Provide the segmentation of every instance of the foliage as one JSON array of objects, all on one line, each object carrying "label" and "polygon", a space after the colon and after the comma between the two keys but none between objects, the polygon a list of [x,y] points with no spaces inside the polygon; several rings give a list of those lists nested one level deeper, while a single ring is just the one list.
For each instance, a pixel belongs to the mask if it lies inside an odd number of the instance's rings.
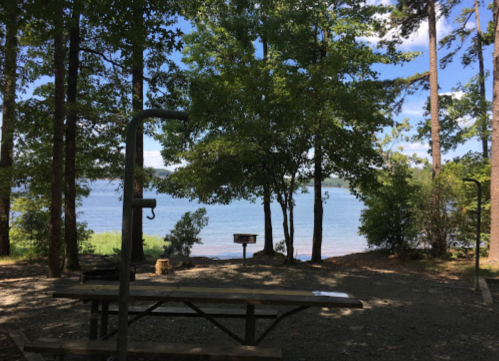
[{"label": "foliage", "polygon": [[[10,232],[12,241],[18,251],[23,253],[23,257],[31,258],[44,257],[48,255],[49,239],[49,222],[50,216],[48,200],[36,195],[31,195],[28,193],[18,194],[12,206],[12,210],[15,214],[12,219]],[[80,253],[94,253],[94,247],[89,241],[93,234],[93,231],[88,229],[86,222],[77,222],[77,240]],[[64,222],[62,222],[62,236],[64,241]]]},{"label": "foliage", "polygon": [[[491,134],[491,121],[489,112],[491,111],[492,106],[491,102],[484,100],[480,93],[480,78],[477,76],[465,85],[459,84],[453,89],[451,94],[439,94],[439,101],[440,125],[440,140],[442,149],[444,153],[455,149],[474,137],[489,143]],[[419,123],[418,128],[418,132],[414,139],[424,142],[429,141],[430,145],[429,153],[431,150],[431,120],[427,119]],[[426,101],[424,116],[430,116],[430,101]],[[483,109],[486,110],[484,114]]]},{"label": "foliage", "polygon": [[[346,180],[341,178],[335,177],[328,177],[322,181],[322,187],[341,188],[349,188],[349,182]],[[313,187],[315,182],[311,181],[310,180],[307,184],[308,187]]]},{"label": "foliage", "polygon": [[[168,164],[185,162],[160,185],[161,191],[180,197],[197,198],[206,203],[226,203],[239,198],[251,199],[262,196],[264,186],[269,186],[283,213],[283,224],[289,262],[293,262],[293,222],[294,192],[312,177],[314,167],[307,153],[319,143],[324,177],[332,173],[347,179],[352,187],[359,178],[369,178],[372,167],[380,163],[378,156],[372,148],[372,139],[364,134],[372,134],[391,122],[389,114],[396,95],[387,82],[377,81],[378,73],[372,68],[377,64],[399,64],[411,60],[415,54],[404,54],[389,46],[383,50],[372,49],[361,37],[375,36],[380,25],[375,14],[386,14],[390,8],[382,6],[361,6],[355,1],[348,1],[338,6],[330,6],[329,2],[244,1],[240,2],[220,2],[196,20],[197,31],[185,36],[184,62],[190,66],[189,123],[171,122],[165,126],[163,157]],[[262,59],[255,47],[259,38],[268,51]]]},{"label": "foliage", "polygon": [[[462,178],[474,178],[482,182],[482,239],[485,245],[490,237],[490,203],[490,165],[488,160],[475,153],[470,153],[445,164],[440,175],[431,182],[431,167],[416,156],[411,157],[401,154],[403,149],[394,145],[409,138],[405,135],[410,129],[407,120],[397,126],[378,143],[384,162],[383,168],[378,170],[378,187],[360,190],[367,209],[362,210],[360,233],[366,236],[369,246],[375,248],[388,249],[395,252],[405,252],[411,249],[431,247],[432,251],[441,246],[432,244],[436,232],[446,241],[446,245],[452,248],[471,247],[475,239],[475,222],[469,211],[476,211],[476,188],[463,184]],[[438,193],[438,207],[434,207],[433,201]],[[423,168],[417,168],[418,163],[423,163]]]},{"label": "foliage", "polygon": [[206,215],[206,208],[200,208],[192,213],[187,211],[175,225],[170,234],[165,236],[164,241],[170,243],[170,246],[165,247],[165,253],[167,257],[174,256],[184,256],[188,257],[191,253],[191,249],[194,244],[202,244],[201,239],[198,235],[201,231],[208,223],[209,218]]},{"label": "foliage", "polygon": [[[105,232],[101,233],[96,233],[92,235],[89,242],[94,248],[94,253],[100,255],[112,255],[114,249],[121,249],[122,236],[120,232]],[[163,251],[164,242],[161,237],[157,236],[144,235],[144,251],[145,255],[155,258],[159,258]]]},{"label": "foliage", "polygon": [[[484,34],[480,33],[481,40],[478,39],[479,34],[476,25],[476,18],[478,14],[474,12],[476,11],[474,6],[472,7],[463,7],[459,16],[454,19],[454,23],[458,24],[458,27],[451,31],[439,41],[440,48],[451,49],[440,61],[441,63],[441,68],[444,69],[464,47],[467,40],[470,40],[467,48],[462,52],[461,61],[464,68],[478,61],[480,56],[478,46],[477,45],[479,41],[484,45],[490,45],[491,43],[485,34],[486,42],[483,41]],[[472,15],[475,15],[475,25],[471,19]]]},{"label": "foliage", "polygon": [[283,253],[283,255],[286,251],[286,242],[285,240],[281,240],[281,241],[276,243],[274,248],[275,252]]},{"label": "foliage", "polygon": [[377,141],[380,153],[384,160],[384,166],[377,171],[377,186],[373,188],[362,188],[361,193],[366,207],[361,213],[361,225],[358,233],[366,236],[369,247],[387,249],[399,253],[418,247],[421,241],[420,234],[422,227],[422,221],[419,210],[425,207],[422,196],[423,186],[427,179],[427,174],[416,174],[420,180],[416,180],[411,165],[423,161],[415,156],[409,157],[401,153],[402,148],[393,149],[397,143],[407,140],[406,132],[411,130],[407,119],[392,129],[391,133],[385,135],[383,139]]},{"label": "foliage", "polygon": [[408,165],[403,163],[394,165],[391,172],[381,170],[378,177],[381,184],[378,191],[367,196],[364,202],[366,207],[361,214],[361,226],[358,233],[366,236],[369,247],[389,249],[397,253],[418,247],[420,243],[419,235],[422,224],[417,216],[417,211],[420,206],[421,194],[421,186],[412,181],[411,169]]},{"label": "foliage", "polygon": [[12,206],[12,211],[19,214],[13,218],[11,226],[11,239],[14,244],[24,244],[30,251],[30,253],[42,256],[46,256],[48,252],[49,221],[50,215],[48,211],[47,204],[43,205],[40,199],[24,197],[19,197],[14,202]]}]

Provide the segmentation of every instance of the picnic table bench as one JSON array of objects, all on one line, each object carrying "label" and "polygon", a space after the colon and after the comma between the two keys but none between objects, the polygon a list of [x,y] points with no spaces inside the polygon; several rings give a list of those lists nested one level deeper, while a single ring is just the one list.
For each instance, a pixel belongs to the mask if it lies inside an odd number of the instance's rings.
[{"label": "picnic table bench", "polygon": [[[281,348],[258,346],[273,329],[284,319],[311,307],[344,308],[362,308],[362,303],[346,294],[333,291],[313,291],[273,288],[262,288],[189,286],[170,284],[138,284],[130,285],[129,301],[143,301],[156,302],[152,305],[138,309],[130,308],[131,314],[136,314],[128,323],[129,325],[146,316],[155,315],[170,316],[203,317],[239,343],[239,346],[199,345],[135,342],[128,342],[127,354],[132,356],[165,357],[187,359],[228,360],[282,360]],[[54,298],[67,298],[91,302],[90,311],[90,331],[89,340],[50,339],[45,338],[34,341],[25,347],[25,351],[53,353],[62,358],[64,354],[95,354],[112,355],[117,353],[117,342],[108,340],[118,331],[107,332],[109,313],[117,312],[117,308],[108,306],[119,299],[119,284],[90,282],[53,293]],[[241,338],[216,320],[219,317],[245,318],[245,337]],[[197,307],[194,303],[245,305],[245,309],[228,310]],[[273,323],[257,338],[255,333],[255,322],[256,318],[274,318]],[[255,306],[268,305],[293,306],[293,308],[277,316],[276,310],[259,309],[255,310]],[[167,307],[160,307],[166,302],[182,302],[188,307],[183,309]],[[100,314],[100,330],[98,334],[99,312]]]}]

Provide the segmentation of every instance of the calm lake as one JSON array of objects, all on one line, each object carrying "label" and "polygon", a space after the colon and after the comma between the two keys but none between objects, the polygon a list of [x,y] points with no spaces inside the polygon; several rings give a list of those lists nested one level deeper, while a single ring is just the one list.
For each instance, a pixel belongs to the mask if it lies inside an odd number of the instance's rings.
[{"label": "calm lake", "polygon": [[[259,235],[256,245],[248,245],[247,252],[249,256],[263,248],[264,228],[263,206],[260,201],[253,203],[246,201],[236,201],[228,205],[204,205],[183,199],[175,199],[168,195],[158,194],[153,191],[144,191],[144,198],[157,198],[156,216],[155,220],[148,220],[145,216],[150,214],[150,210],[144,209],[144,233],[150,235],[165,236],[185,212],[205,207],[209,218],[208,224],[200,234],[203,244],[193,246],[193,255],[202,256],[217,256],[221,258],[242,257],[242,245],[233,243],[233,233],[253,233]],[[322,193],[329,192],[329,198],[324,206],[323,242],[322,253],[323,257],[344,255],[365,250],[367,246],[365,238],[358,235],[359,219],[363,204],[345,189],[333,188],[325,188]],[[117,190],[119,182],[99,180],[92,183],[92,190],[90,195],[78,210],[84,212],[78,219],[88,223],[88,227],[98,233],[108,231],[121,231],[122,217],[122,203],[120,199],[121,194]],[[309,187],[309,193],[296,195],[295,220],[295,249],[298,259],[305,260],[310,259],[313,229],[313,189]],[[282,213],[280,207],[275,201],[272,205],[272,215],[274,243],[284,239],[282,224]]]}]

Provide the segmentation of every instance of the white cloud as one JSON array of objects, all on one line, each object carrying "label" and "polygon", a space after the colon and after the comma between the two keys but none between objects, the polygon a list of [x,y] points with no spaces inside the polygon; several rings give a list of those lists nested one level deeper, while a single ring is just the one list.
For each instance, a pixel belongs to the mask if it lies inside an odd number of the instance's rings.
[{"label": "white cloud", "polygon": [[468,21],[466,25],[466,29],[474,29],[476,28],[476,24],[475,22],[470,20],[471,21]]},{"label": "white cloud", "polygon": [[410,156],[416,155],[417,157],[425,159],[425,158],[431,160],[430,156],[428,153],[429,148],[430,148],[428,144],[414,143],[403,143],[401,144],[397,144],[397,146],[399,146],[403,148],[404,149],[400,152],[403,154]]},{"label": "white cloud", "polygon": [[[428,29],[429,29],[428,21],[426,20],[421,23],[421,24],[417,31],[411,35],[408,39],[403,39],[401,44],[399,45],[401,49],[405,50],[409,50],[414,47],[428,47],[429,41]],[[453,28],[448,24],[444,18],[440,18],[437,22],[437,41],[438,41],[449,33]],[[372,44],[376,44],[383,38],[375,37],[360,37],[359,40],[368,42]],[[390,38],[398,33],[397,29],[389,31],[385,38]],[[382,15],[375,15],[381,19],[388,19],[390,14],[384,14]],[[381,3],[385,4],[382,0]],[[389,4],[389,1],[386,3]],[[376,0],[373,2],[377,2]]]},{"label": "white cloud", "polygon": [[410,102],[404,103],[401,113],[401,114],[405,114],[414,117],[422,117],[424,112],[424,109],[425,101],[412,101],[414,102]]},{"label": "white cloud", "polygon": [[[401,45],[402,48],[409,48],[419,46],[423,46],[427,47],[429,43],[429,39],[428,30],[429,28],[428,21],[424,21],[416,32],[408,39],[404,39]],[[446,23],[445,19],[441,18],[441,19],[437,21],[437,41],[447,35],[452,29],[452,27]]]},{"label": "white cloud", "polygon": [[366,5],[390,5],[390,0],[367,0],[366,3]]},{"label": "white cloud", "polygon": [[466,94],[462,91],[459,91],[455,92],[451,92],[439,93],[439,95],[449,95],[453,97],[454,99],[458,100],[462,99],[462,97]]},{"label": "white cloud", "polygon": [[402,113],[404,114],[413,115],[422,116],[423,114],[423,112],[419,110],[403,110]]},{"label": "white cloud", "polygon": [[161,157],[160,151],[144,151],[144,166],[147,167],[159,168],[163,168],[165,167],[162,156]]}]

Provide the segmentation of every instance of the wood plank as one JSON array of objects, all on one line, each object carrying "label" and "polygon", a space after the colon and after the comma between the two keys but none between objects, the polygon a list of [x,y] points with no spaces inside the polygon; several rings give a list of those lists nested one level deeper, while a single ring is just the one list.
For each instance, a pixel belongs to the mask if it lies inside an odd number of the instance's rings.
[{"label": "wood plank", "polygon": [[[282,360],[282,352],[280,348],[264,348],[252,346],[231,346],[177,344],[142,342],[128,342],[128,355],[138,357],[164,357],[197,360],[240,361],[257,361],[261,360],[276,361]],[[42,338],[25,345],[24,350],[27,352],[40,352],[58,354],[95,355],[113,355],[117,353],[117,341],[84,340],[68,339]]]},{"label": "wood plank", "polygon": [[[199,314],[192,309],[185,307],[158,307],[152,311],[151,315],[155,316],[186,317],[200,317]],[[232,309],[202,308],[200,309],[211,317],[222,318],[246,318],[246,309]],[[276,319],[278,314],[277,310],[257,309],[255,312],[255,318],[259,318]],[[132,306],[129,309],[129,314],[138,314],[145,311],[146,307]],[[117,314],[119,309],[117,305],[112,305],[109,309],[109,314]]]},{"label": "wood plank", "polygon": [[479,277],[479,285],[484,301],[485,304],[492,304],[493,302],[492,297],[489,290],[486,282],[484,278],[483,277]]},{"label": "wood plank", "polygon": [[[135,285],[130,287],[130,300],[155,301],[188,302],[219,303],[263,305],[282,305],[316,307],[345,308],[362,308],[362,303],[358,300],[353,298],[322,296],[314,296],[312,291],[288,291],[277,289],[263,289],[225,288],[158,286],[141,286]],[[53,296],[57,298],[68,298],[86,300],[103,300],[116,301],[118,297],[118,285],[98,285],[93,284],[75,286],[65,290],[55,292]]]},{"label": "wood plank", "polygon": [[[243,288],[229,288],[207,287],[190,287],[172,286],[130,285],[130,290],[143,291],[174,292],[190,292],[213,293],[222,293],[253,294],[274,294],[294,296],[313,296],[313,291],[287,290],[282,290]],[[110,284],[83,284],[72,287],[73,289],[92,290],[118,290],[120,285]]]}]

